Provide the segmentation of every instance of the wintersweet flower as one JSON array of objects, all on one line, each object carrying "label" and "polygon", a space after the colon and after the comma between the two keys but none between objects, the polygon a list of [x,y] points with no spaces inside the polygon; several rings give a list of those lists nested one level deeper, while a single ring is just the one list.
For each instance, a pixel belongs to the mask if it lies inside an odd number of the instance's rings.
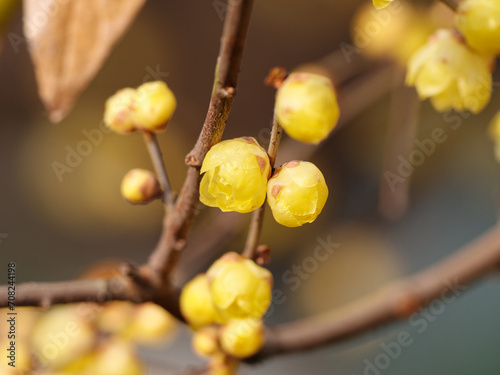
[{"label": "wintersweet flower", "polygon": [[356,48],[348,45],[341,46],[346,57],[350,61],[350,56],[356,53],[361,53],[369,58],[386,60],[390,58],[405,68],[409,59],[416,50],[425,44],[430,35],[435,31],[436,26],[432,21],[429,11],[424,11],[407,2],[403,5],[395,3],[383,10],[375,10],[369,2],[360,7],[353,20],[352,39]]},{"label": "wintersweet flower", "polygon": [[200,201],[206,205],[219,208],[223,211],[235,211],[243,213],[250,212],[261,206],[265,200],[267,182],[270,176],[271,167],[268,155],[258,144],[254,138],[246,137],[224,141],[213,146],[205,156],[200,173],[205,173],[200,184]]},{"label": "wintersweet flower", "polygon": [[429,39],[428,43],[416,52],[409,61],[406,79],[407,84],[415,87],[421,99],[429,98],[435,109],[442,112],[452,109],[459,111],[469,110],[474,113],[480,112],[490,100],[491,94],[492,79],[491,74],[492,56],[478,54],[467,46],[462,36],[453,30],[440,29]]},{"label": "wintersweet flower", "polygon": [[292,227],[297,227],[307,223],[313,222],[321,212],[326,202],[328,195],[328,188],[321,172],[315,165],[309,162],[301,161],[293,161],[284,164],[276,170],[268,184],[268,203],[271,208],[274,217],[277,222],[285,226]]},{"label": "wintersweet flower", "polygon": [[136,92],[134,108],[131,114],[131,119],[136,128],[153,132],[160,132],[165,129],[177,106],[176,98],[165,82],[161,81],[154,81],[145,83],[138,87]]},{"label": "wintersweet flower", "polygon": [[233,319],[260,318],[265,313],[271,302],[271,292],[273,281],[272,274],[264,268],[258,265],[253,261],[233,252],[229,252],[213,263],[207,272],[214,306],[225,320]]},{"label": "wintersweet flower", "polygon": [[220,340],[221,342],[221,346],[225,353],[229,354],[237,358],[247,358],[257,353],[263,345],[264,341],[264,326],[261,319],[234,319],[229,321],[226,325],[222,327]]},{"label": "wintersweet flower", "polygon": [[325,139],[333,129],[337,123],[340,113],[336,95],[331,80],[324,76],[315,74],[299,72],[301,73],[292,73],[284,82],[278,90],[276,97],[275,112],[278,122],[289,136],[301,142],[316,144]]}]

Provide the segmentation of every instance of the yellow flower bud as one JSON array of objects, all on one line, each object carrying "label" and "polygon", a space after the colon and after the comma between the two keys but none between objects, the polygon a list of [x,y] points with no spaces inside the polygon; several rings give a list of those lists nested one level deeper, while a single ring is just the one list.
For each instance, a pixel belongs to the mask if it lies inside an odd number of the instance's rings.
[{"label": "yellow flower bud", "polygon": [[118,91],[106,101],[105,105],[104,122],[106,126],[115,132],[122,134],[126,134],[135,130],[134,124],[131,119],[131,115],[134,105],[136,91],[131,88],[125,88]]},{"label": "yellow flower bud", "polygon": [[458,28],[463,33],[468,44],[480,53],[493,54],[500,54],[500,0],[464,0],[459,3],[458,12]]},{"label": "yellow flower bud", "polygon": [[312,163],[303,161],[292,161],[286,163],[276,170],[268,184],[268,203],[271,208],[274,217],[277,222],[288,227],[297,227],[307,223],[313,222],[321,212],[326,202],[328,195],[328,189],[323,175],[319,169]]},{"label": "yellow flower bud", "polygon": [[246,137],[221,142],[213,146],[205,156],[200,173],[205,173],[200,183],[200,201],[206,205],[213,207],[218,207],[223,211],[235,211],[243,213],[252,211],[264,204],[266,193],[266,186],[271,170],[269,158],[266,152],[258,144],[254,138]]},{"label": "yellow flower bud", "polygon": [[374,5],[376,9],[381,9],[387,7],[393,0],[373,0],[373,5]]},{"label": "yellow flower bud", "polygon": [[141,344],[155,344],[160,342],[166,338],[173,331],[176,323],[174,318],[162,307],[151,302],[147,302],[137,306],[135,313],[130,326],[127,328],[125,336]]},{"label": "yellow flower bud", "polygon": [[239,366],[239,361],[235,359],[225,355],[221,353],[212,356],[209,364],[209,368],[208,375],[235,375]]},{"label": "yellow flower bud", "polygon": [[130,324],[132,320],[135,308],[133,303],[126,301],[112,301],[104,305],[97,318],[96,322],[99,329],[105,332],[114,333],[124,332]]},{"label": "yellow flower bud", "polygon": [[133,169],[128,172],[123,179],[121,185],[121,195],[131,203],[146,203],[160,196],[162,192],[158,181],[154,173],[143,169]]},{"label": "yellow flower bud", "polygon": [[400,1],[382,10],[373,9],[372,5],[368,3],[361,7],[353,19],[352,38],[357,49],[366,56],[375,59],[384,59],[391,58],[401,65],[405,67],[412,54],[419,48],[426,43],[428,38],[436,28],[430,17],[429,12],[424,12],[415,8],[411,3],[405,3],[403,7]]},{"label": "yellow flower bud", "polygon": [[219,352],[220,352],[219,341],[219,336],[218,329],[213,326],[208,326],[200,329],[194,333],[192,344],[194,350],[198,355],[202,357],[211,356]]},{"label": "yellow flower bud", "polygon": [[416,52],[409,61],[406,79],[407,84],[415,87],[421,99],[430,98],[431,102],[436,110],[442,112],[452,109],[460,111],[468,110],[474,113],[479,113],[490,100],[492,81],[490,68],[493,60],[491,56],[481,55],[468,48],[461,36],[452,30],[440,29],[429,39],[428,43]]},{"label": "yellow flower bud", "polygon": [[233,319],[258,318],[262,317],[271,303],[271,293],[273,281],[272,274],[266,269],[258,265],[253,261],[233,252],[229,252],[213,263],[207,272],[207,277],[209,278],[212,295],[212,301],[224,320]]},{"label": "yellow flower bud", "polygon": [[290,137],[303,142],[316,144],[325,139],[333,129],[337,123],[340,113],[336,95],[331,82],[327,77],[309,73],[292,73],[284,82],[277,92],[275,107],[275,112],[279,123]]},{"label": "yellow flower bud", "polygon": [[222,349],[228,354],[238,358],[244,358],[249,357],[257,353],[262,348],[264,341],[264,327],[261,319],[242,319],[244,320],[234,319],[229,321],[226,325],[222,327],[220,340]]},{"label": "yellow flower bud", "polygon": [[146,82],[137,88],[134,109],[132,113],[132,121],[136,128],[153,132],[159,132],[165,129],[176,108],[176,99],[173,93],[163,81]]},{"label": "yellow flower bud", "polygon": [[50,369],[58,369],[71,363],[91,351],[96,339],[96,333],[93,328],[87,323],[79,313],[76,306],[72,305],[65,305],[53,307],[44,314],[40,318],[35,325],[31,334],[31,345],[39,360]]},{"label": "yellow flower bud", "polygon": [[145,374],[144,368],[138,359],[133,346],[128,342],[115,339],[106,343],[97,353],[93,364],[92,364],[90,373],[94,375],[141,375]]},{"label": "yellow flower bud", "polygon": [[207,276],[206,274],[199,274],[185,285],[182,290],[180,298],[180,308],[182,314],[186,320],[194,329],[215,323],[216,319],[216,313],[212,301],[212,297]]}]

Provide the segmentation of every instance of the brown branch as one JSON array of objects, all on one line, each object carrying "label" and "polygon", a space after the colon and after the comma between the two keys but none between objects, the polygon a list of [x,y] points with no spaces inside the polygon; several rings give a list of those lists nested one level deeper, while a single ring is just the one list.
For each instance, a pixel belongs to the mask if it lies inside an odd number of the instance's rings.
[{"label": "brown branch", "polygon": [[[242,254],[248,258],[253,259],[255,255],[255,252],[259,243],[265,210],[265,201],[264,204],[252,213],[252,217],[246,243]],[[271,170],[273,169],[278,151],[283,130],[277,120],[276,115],[273,118],[273,123],[270,140],[267,152],[270,160]]]},{"label": "brown branch", "polygon": [[334,343],[351,337],[388,322],[409,317],[413,313],[436,298],[447,298],[453,291],[457,294],[461,294],[464,286],[491,272],[500,270],[500,223],[472,242],[440,262],[430,266],[422,271],[411,276],[394,282],[383,288],[371,294],[332,312],[313,318],[306,319],[268,329],[266,335],[266,344],[259,354],[250,359],[250,362],[257,361],[273,356],[299,351],[307,350]]},{"label": "brown branch", "polygon": [[189,166],[186,178],[175,206],[165,217],[163,232],[157,246],[148,261],[152,279],[155,283],[166,284],[182,249],[185,247],[187,233],[196,213],[196,209],[199,202],[200,165],[206,153],[212,146],[220,141],[230,112],[236,90],[236,85],[249,23],[253,0],[229,0],[221,41],[221,45],[217,62],[214,86],[206,119],[196,145],[188,155],[186,161]]},{"label": "brown branch", "polygon": [[455,12],[457,11],[458,7],[459,4],[454,0],[440,0],[441,2],[447,6],[452,10]]},{"label": "brown branch", "polygon": [[412,150],[418,123],[418,114],[420,107],[420,102],[415,90],[404,85],[404,72],[397,70],[396,75],[397,86],[392,93],[391,102],[391,111],[385,145],[384,155],[379,185],[379,211],[386,219],[393,220],[399,219],[406,213],[409,203],[410,177],[403,178],[403,181],[395,180],[394,176],[397,175],[400,164],[400,157],[407,158]]},{"label": "brown branch", "polygon": [[[137,303],[152,301],[164,307],[179,320],[183,320],[178,307],[179,290],[173,290],[169,293],[158,294],[140,275],[135,273],[127,264],[124,274],[107,279],[87,279],[58,282],[47,282],[43,283],[31,282],[16,285],[16,297],[14,302],[16,306],[38,306],[46,308],[56,304],[61,304],[83,302],[104,303],[116,300],[131,301]],[[8,286],[2,285],[0,289],[0,308],[8,306],[7,292]]]},{"label": "brown branch", "polygon": [[156,134],[146,131],[143,132],[144,139],[154,167],[163,189],[163,201],[166,206],[171,206],[174,202],[174,197],[168,175],[162,155],[161,148],[160,148]]},{"label": "brown branch", "polygon": [[[124,277],[119,277],[110,279],[75,280],[62,282],[33,283],[24,283],[16,286],[16,293],[15,306],[41,306],[46,308],[54,304],[81,302],[93,302],[102,303],[114,300],[129,300],[138,302],[142,300],[142,294],[139,288]],[[2,296],[7,296],[7,286],[0,286],[0,292],[2,297],[0,302],[0,307],[7,307],[7,300]]]}]

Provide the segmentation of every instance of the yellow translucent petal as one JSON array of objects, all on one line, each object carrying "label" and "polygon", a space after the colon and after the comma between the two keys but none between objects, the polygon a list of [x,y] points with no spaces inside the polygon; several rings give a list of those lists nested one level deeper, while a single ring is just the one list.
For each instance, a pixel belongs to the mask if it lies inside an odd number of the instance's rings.
[{"label": "yellow translucent petal", "polygon": [[453,76],[448,66],[448,62],[438,61],[431,61],[423,65],[415,81],[416,88],[420,97],[425,98],[438,94],[447,88],[453,80]]},{"label": "yellow translucent petal", "polygon": [[439,94],[434,96],[430,98],[432,104],[435,109],[440,112],[444,112],[449,110],[454,109],[458,111],[464,111],[465,107],[459,94],[458,88],[456,82],[451,85],[445,90]]}]

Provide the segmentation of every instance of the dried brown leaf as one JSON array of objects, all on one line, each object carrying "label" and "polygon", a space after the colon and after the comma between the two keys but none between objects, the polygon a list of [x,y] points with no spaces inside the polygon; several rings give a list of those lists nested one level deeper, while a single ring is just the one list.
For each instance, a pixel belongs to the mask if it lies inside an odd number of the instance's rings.
[{"label": "dried brown leaf", "polygon": [[114,45],[118,41],[143,5],[146,0],[24,0],[24,31],[28,42],[38,84],[40,98],[44,104],[52,122],[59,122],[69,113],[81,93],[97,73]]}]

